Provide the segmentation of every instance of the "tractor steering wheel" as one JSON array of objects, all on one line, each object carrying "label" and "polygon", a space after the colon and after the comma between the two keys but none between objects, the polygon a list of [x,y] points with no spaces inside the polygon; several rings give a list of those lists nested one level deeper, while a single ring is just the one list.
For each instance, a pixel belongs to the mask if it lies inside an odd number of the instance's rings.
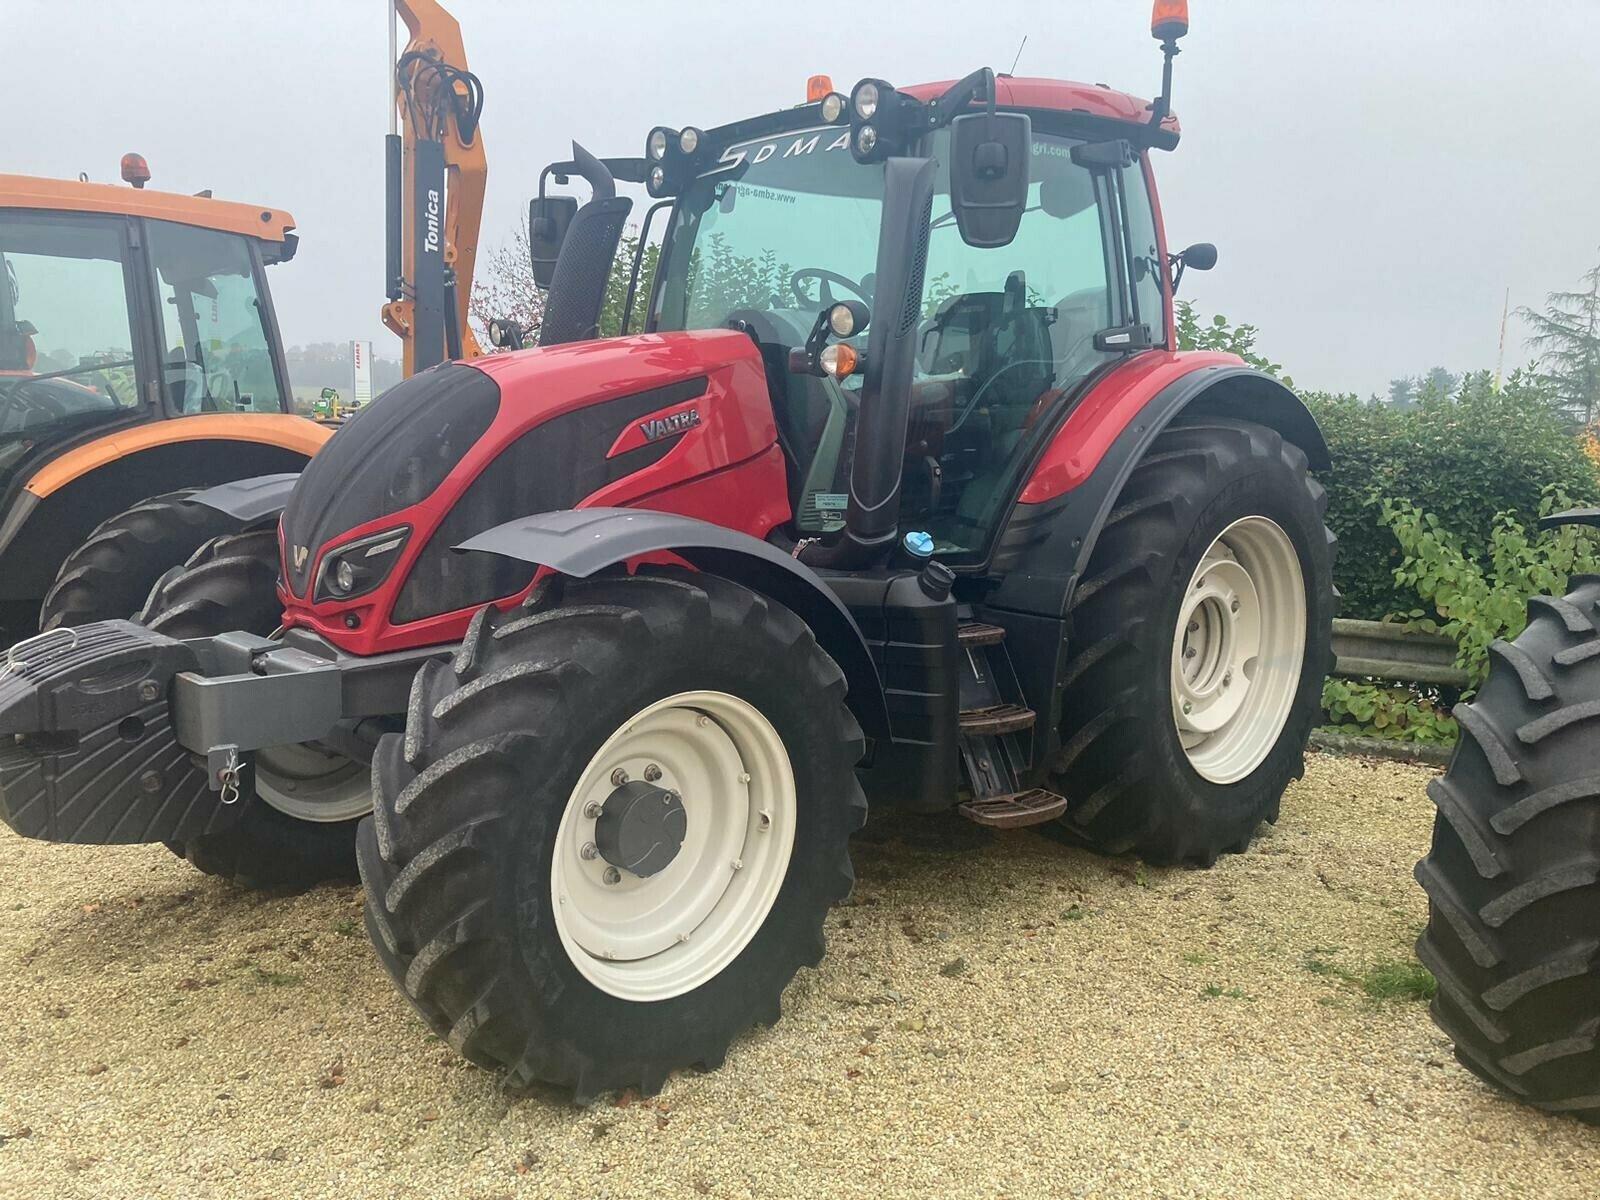
[{"label": "tractor steering wheel", "polygon": [[834,303],[832,292],[828,285],[832,283],[842,285],[870,306],[872,299],[870,291],[864,282],[855,281],[837,272],[823,268],[805,267],[793,273],[790,280],[791,289],[803,308],[813,304],[803,283],[813,278],[819,281],[819,295],[822,306],[827,307]]}]

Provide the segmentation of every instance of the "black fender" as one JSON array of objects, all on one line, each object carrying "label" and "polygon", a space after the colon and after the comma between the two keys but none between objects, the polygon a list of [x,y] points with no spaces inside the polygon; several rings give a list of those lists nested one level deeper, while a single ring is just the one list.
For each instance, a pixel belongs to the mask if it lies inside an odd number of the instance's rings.
[{"label": "black fender", "polygon": [[1325,439],[1305,403],[1281,381],[1253,367],[1208,366],[1194,370],[1156,393],[1137,417],[1122,430],[1088,478],[1077,487],[1040,504],[1015,504],[991,559],[991,572],[1004,576],[1001,585],[987,602],[995,607],[1056,618],[1063,617],[1119,494],[1141,458],[1179,413],[1198,412],[1255,422],[1272,428],[1304,451],[1313,470],[1326,471],[1332,466]]},{"label": "black fender", "polygon": [[816,573],[789,555],[752,536],[689,517],[641,509],[591,508],[553,511],[515,519],[484,531],[452,548],[461,552],[486,552],[544,566],[562,574],[582,578],[635,557],[668,550],[697,568],[744,585],[786,606],[811,628],[819,643],[841,668],[848,684],[848,704],[867,736],[886,741],[890,736],[887,707],[880,679],[866,641],[847,608]]},{"label": "black fender", "polygon": [[197,492],[189,498],[190,502],[204,505],[237,519],[246,526],[258,525],[281,516],[300,474],[296,472],[262,476],[224,483]]}]

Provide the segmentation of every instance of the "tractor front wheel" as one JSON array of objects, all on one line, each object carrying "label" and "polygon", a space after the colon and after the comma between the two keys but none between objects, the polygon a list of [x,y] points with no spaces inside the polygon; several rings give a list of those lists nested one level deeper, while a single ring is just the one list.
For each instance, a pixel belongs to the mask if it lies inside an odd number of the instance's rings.
[{"label": "tractor front wheel", "polygon": [[1076,838],[1110,853],[1136,852],[1154,862],[1210,864],[1224,851],[1245,849],[1261,820],[1275,821],[1285,786],[1303,773],[1303,747],[1319,709],[1322,682],[1330,660],[1333,537],[1322,524],[1326,493],[1308,476],[1306,454],[1268,427],[1235,419],[1180,417],[1158,437],[1125,484],[1072,598],[1063,703],[1062,750],[1055,764],[1056,789],[1071,800],[1061,825]]},{"label": "tractor front wheel", "polygon": [[433,1029],[473,1062],[509,1071],[514,1087],[541,1081],[572,1089],[580,1100],[632,1085],[652,1092],[678,1067],[719,1065],[732,1041],[754,1023],[778,1020],[782,992],[799,967],[821,961],[826,913],[853,885],[847,840],[865,817],[865,800],[853,772],[864,740],[844,701],[844,677],[804,624],[785,608],[725,579],[672,570],[555,583],[521,611],[480,613],[451,666],[431,662],[417,675],[405,735],[385,737],[375,758],[376,808],[358,840],[369,931],[391,976]]},{"label": "tractor front wheel", "polygon": [[[370,811],[370,770],[362,763],[315,745],[272,747],[257,753],[255,793],[238,824],[179,843],[169,843],[169,848],[200,870],[250,888],[299,891],[324,881],[355,881],[354,842],[358,820]],[[270,526],[217,537],[201,546],[182,567],[170,569],[152,589],[148,603],[135,619],[159,632],[178,639],[207,637],[234,630],[270,637],[281,623],[282,607],[276,592],[279,558],[276,530]]]}]

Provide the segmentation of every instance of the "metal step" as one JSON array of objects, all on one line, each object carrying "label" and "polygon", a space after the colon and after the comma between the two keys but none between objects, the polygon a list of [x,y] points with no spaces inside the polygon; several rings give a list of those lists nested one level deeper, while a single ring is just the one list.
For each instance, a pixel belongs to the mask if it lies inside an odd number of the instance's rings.
[{"label": "metal step", "polygon": [[969,800],[958,805],[957,812],[978,824],[993,828],[1014,828],[1039,824],[1058,818],[1065,812],[1068,804],[1066,798],[1042,789],[1033,789],[1029,791]]},{"label": "metal step", "polygon": [[959,715],[959,728],[962,733],[979,736],[997,736],[1030,728],[1035,724],[1036,716],[1035,711],[1016,704],[1005,703],[981,708],[962,710]]},{"label": "metal step", "polygon": [[1000,644],[1005,638],[1005,629],[996,625],[976,621],[960,624],[958,633],[960,647],[967,648]]}]

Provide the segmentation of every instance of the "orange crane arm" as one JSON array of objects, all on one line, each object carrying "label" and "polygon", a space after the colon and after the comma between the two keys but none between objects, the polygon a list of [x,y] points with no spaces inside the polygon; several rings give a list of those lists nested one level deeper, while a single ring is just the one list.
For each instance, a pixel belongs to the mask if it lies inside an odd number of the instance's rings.
[{"label": "orange crane arm", "polygon": [[[391,85],[400,129],[389,136],[389,299],[382,309],[383,323],[403,341],[403,374],[406,378],[446,357],[475,357],[483,353],[467,322],[486,185],[487,161],[477,120],[482,90],[468,70],[459,24],[437,0],[393,0],[394,9],[409,31],[409,41],[396,61]],[[443,196],[433,186],[442,165]]]}]

